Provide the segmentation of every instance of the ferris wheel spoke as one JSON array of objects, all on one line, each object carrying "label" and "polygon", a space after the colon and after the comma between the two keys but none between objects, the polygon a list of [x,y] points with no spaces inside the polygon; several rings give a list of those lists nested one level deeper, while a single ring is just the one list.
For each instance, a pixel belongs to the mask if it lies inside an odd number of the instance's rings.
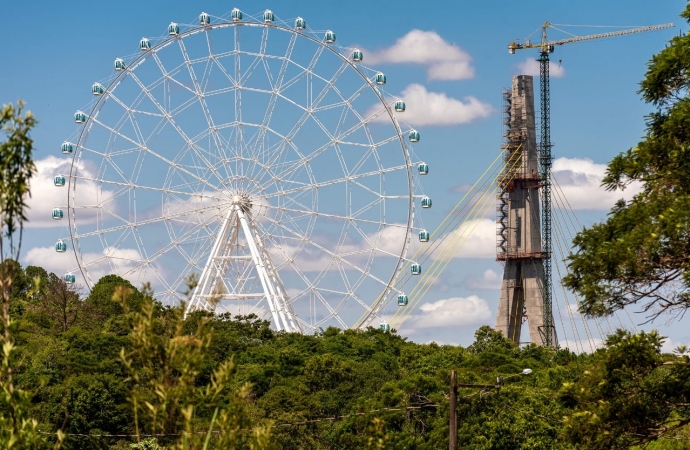
[{"label": "ferris wheel spoke", "polygon": [[[204,97],[204,92],[201,85],[204,80],[200,83],[196,75],[193,64],[190,60],[186,47],[182,39],[178,39],[179,48],[186,65],[194,87],[194,94],[203,112],[207,124],[208,130],[214,143],[217,153],[222,159],[227,159],[224,148],[218,136],[212,116]],[[197,151],[198,155],[220,182],[228,178],[229,174],[226,169],[225,175],[221,175],[211,163]],[[185,141],[191,147],[196,151],[196,147],[170,116],[169,120],[171,124]],[[204,73],[204,77],[207,77],[207,71],[210,65],[207,58],[207,64]],[[161,70],[164,70],[161,63]]]},{"label": "ferris wheel spoke", "polygon": [[[336,317],[336,318],[345,329],[348,326],[336,315],[334,310],[329,303],[323,296],[318,288],[308,278],[289,255],[284,250],[282,245],[275,241],[275,240],[270,233],[264,233],[262,237],[273,244],[273,250],[281,253],[284,260],[296,274],[300,277],[307,287],[308,290],[317,297],[332,316]],[[301,321],[305,325],[310,328],[314,328],[311,324]]]},{"label": "ferris wheel spoke", "polygon": [[192,228],[177,239],[174,240],[158,250],[145,260],[143,261],[139,261],[139,264],[131,269],[131,271],[138,270],[144,265],[150,264],[161,256],[165,254],[173,248],[185,242],[186,238],[192,234],[197,233],[199,229],[203,229],[206,228],[202,225],[207,225],[213,218],[206,220],[198,229]]},{"label": "ferris wheel spoke", "polygon": [[[301,236],[309,246],[319,250],[333,259],[331,260],[342,260],[341,257],[323,246],[306,237]],[[351,269],[359,272],[364,275],[368,276],[372,279],[385,286],[388,284],[381,280],[377,277],[347,260],[343,260]],[[300,237],[300,235],[296,232],[267,216],[266,219],[270,221],[280,228],[297,237]]]},{"label": "ferris wheel spoke", "polygon": [[[138,226],[153,224],[163,221],[188,216],[193,213],[196,214],[208,211],[217,210],[218,208],[215,204],[214,206],[199,208],[191,213],[188,211],[184,211],[154,218],[146,219],[136,223],[132,223],[122,218],[119,219],[125,223],[122,225],[114,226],[91,232],[79,234],[74,234],[75,238],[80,239],[105,233],[108,233]],[[85,209],[84,207],[79,209]]]},{"label": "ferris wheel spoke", "polygon": [[[386,199],[401,198],[400,196],[393,196],[387,195],[378,191],[375,191],[371,188],[362,184],[358,181],[353,179],[352,184],[359,187],[364,190],[369,192],[377,197],[376,201],[380,201],[384,199]],[[403,196],[402,198],[407,198],[410,196]]]},{"label": "ferris wheel spoke", "polygon": [[[298,187],[289,189],[278,190],[274,193],[265,195],[265,198],[272,198],[286,195],[295,194],[307,191],[337,184],[374,176],[378,176],[389,173],[408,169],[407,165],[392,166],[394,167],[383,168],[379,170],[362,173],[353,175],[349,174],[342,178],[335,179],[316,183],[303,183],[296,181],[286,181],[292,184],[302,184]],[[282,182],[287,182],[283,180],[279,180]]]},{"label": "ferris wheel spoke", "polygon": [[[334,140],[323,145],[294,163],[290,165],[281,171],[275,174],[275,178],[279,179],[283,177],[287,174],[295,171],[300,167],[310,162],[318,156],[329,149],[333,144],[335,142],[341,141],[346,137],[354,133],[365,125],[386,112],[387,112],[387,108],[382,108],[374,113],[362,122],[361,122],[340,134],[341,135],[336,136]],[[399,139],[400,138],[396,136],[387,141]],[[381,143],[376,145],[381,146]]]},{"label": "ferris wheel spoke", "polygon": [[352,225],[364,240],[369,244],[370,248],[376,248],[376,252],[384,254],[396,258],[400,258],[400,253],[396,254],[380,248],[379,244],[382,239],[382,233],[378,231],[375,235],[376,237],[374,242],[371,241],[370,236],[365,233],[359,226],[356,222],[352,222]]},{"label": "ferris wheel spoke", "polygon": [[208,199],[220,200],[223,198],[210,195],[207,193],[201,193],[181,191],[167,188],[160,188],[138,184],[128,183],[105,179],[78,175],[72,175],[70,178],[87,182],[102,183],[102,184],[125,187],[140,190],[150,191],[183,196],[195,197],[201,200]]},{"label": "ferris wheel spoke", "polygon": [[[356,163],[351,167],[349,177],[351,173],[356,173],[363,168],[364,165],[372,156],[379,170],[373,172],[380,175],[379,179],[380,181],[384,179],[384,174],[392,171],[387,168],[383,167],[378,153],[378,149],[376,145],[370,145],[368,149]],[[397,171],[405,169],[406,171],[410,169],[410,165],[407,164],[403,166],[396,166],[398,167]],[[352,179],[358,179],[362,177],[355,177]]]},{"label": "ferris wheel spoke", "polygon": [[[282,59],[281,66],[274,82],[272,79],[270,69],[264,64],[271,88],[270,98],[261,125],[259,129],[259,133],[252,149],[252,157],[258,161],[258,149],[262,146],[266,133],[269,129],[279,94],[282,87],[292,53],[294,49],[297,37],[297,34],[292,34],[286,50],[284,58]],[[253,165],[248,172],[250,176],[253,176],[256,165]]]},{"label": "ferris wheel spoke", "polygon": [[380,225],[383,227],[395,227],[405,229],[409,228],[406,224],[392,223],[359,218],[354,216],[343,216],[334,214],[312,211],[305,209],[299,209],[289,208],[282,206],[275,207],[271,206],[267,208],[286,213],[295,213],[318,217],[326,217],[334,219],[338,219],[345,222],[349,222],[356,221],[362,223]]},{"label": "ferris wheel spoke", "polygon": [[308,66],[307,67],[303,67],[293,62],[296,66],[301,68],[302,72],[286,82],[282,87],[281,85],[281,90],[285,90],[297,82],[308,73],[312,72],[314,68],[319,60],[323,52],[324,48],[323,46],[319,45],[316,50]]},{"label": "ferris wheel spoke", "polygon": [[[280,151],[276,152],[275,158],[268,163],[271,165],[280,160],[287,143],[291,142],[307,121],[309,117],[313,117],[312,109],[318,106],[330,91],[334,88],[337,81],[342,75],[349,65],[348,63],[343,63],[331,78],[321,90],[315,99],[309,98],[310,94],[308,92],[307,105],[304,112],[290,131],[285,136],[283,145],[278,147]],[[323,50],[323,46],[319,46],[319,48],[312,59],[307,69],[295,78],[300,78],[304,76],[309,76],[317,62]],[[285,90],[292,82],[288,82],[286,86],[280,90]]]},{"label": "ferris wheel spoke", "polygon": [[152,116],[157,117],[164,118],[164,114],[158,114],[147,111],[139,110],[138,109],[129,107],[114,94],[113,91],[108,90],[104,93],[107,97],[112,99],[126,111],[126,113],[130,114],[134,113]]},{"label": "ferris wheel spoke", "polygon": [[[154,154],[148,146],[148,141],[154,134],[156,135],[162,131],[164,124],[168,122],[179,135],[198,155],[201,160],[206,164],[207,168],[212,167],[212,164],[202,155],[203,151],[198,148],[175,121],[173,120],[172,116],[166,113],[167,122],[165,120],[161,121],[157,127],[152,132],[151,136],[144,138],[139,131],[138,134],[138,138],[142,141],[139,146],[146,149],[147,152]],[[138,124],[136,124],[136,120],[132,117],[131,118],[135,130],[139,130]],[[216,173],[216,177],[219,181],[225,178]],[[160,104],[156,102],[158,107],[163,108]]]},{"label": "ferris wheel spoke", "polygon": [[265,50],[268,38],[268,32],[269,28],[264,28],[262,32],[262,41],[260,45],[260,49],[258,53],[253,53],[247,52],[241,53],[249,56],[253,56],[254,58],[248,67],[243,74],[241,74],[240,80],[240,84],[244,84],[252,75],[255,69],[261,64],[264,59],[265,54]]},{"label": "ferris wheel spoke", "polygon": [[[94,150],[83,146],[79,148],[82,152],[86,152],[94,154],[100,156],[102,159],[101,170],[103,170],[103,166],[106,165],[111,168],[121,177],[124,182],[123,184],[128,185],[132,183],[131,181],[111,158],[107,155]],[[70,178],[77,178],[77,175],[71,175]],[[100,179],[97,179],[93,181],[100,181]]]}]

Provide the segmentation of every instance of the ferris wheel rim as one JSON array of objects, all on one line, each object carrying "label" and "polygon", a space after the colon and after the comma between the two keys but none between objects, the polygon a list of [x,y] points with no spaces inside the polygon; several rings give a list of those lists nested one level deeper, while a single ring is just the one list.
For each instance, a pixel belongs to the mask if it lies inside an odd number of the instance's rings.
[{"label": "ferris wheel rim", "polygon": [[[412,164],[401,127],[382,93],[371,79],[346,55],[338,51],[327,43],[308,33],[274,23],[256,22],[240,22],[228,21],[193,27],[177,35],[162,39],[145,52],[137,56],[127,64],[127,69],[119,73],[107,84],[106,92],[111,92],[116,87],[154,54],[177,41],[181,41],[193,35],[218,29],[228,28],[253,27],[278,30],[292,35],[295,39],[304,38],[319,46],[322,51],[327,50],[340,59],[342,63],[356,72],[365,83],[362,87],[368,87],[377,97],[395,130],[396,138],[399,142],[403,156],[407,175],[407,188],[408,192],[406,234],[400,254],[395,256],[398,260],[386,285],[385,293],[365,307],[366,315],[349,327],[358,328],[369,323],[373,317],[377,315],[387,298],[406,258],[411,233],[414,228],[415,194],[415,184],[411,169]],[[82,237],[78,232],[77,228],[75,195],[78,181],[81,177],[77,175],[78,167],[84,153],[83,149],[100,110],[107,102],[109,96],[103,95],[98,98],[89,112],[76,140],[76,150],[72,156],[68,186],[68,215],[70,238],[75,244],[73,250],[81,272],[90,289],[94,284],[82,259],[82,252],[79,242]],[[284,55],[283,59],[293,62],[290,57]],[[382,222],[383,227],[391,225]]]}]

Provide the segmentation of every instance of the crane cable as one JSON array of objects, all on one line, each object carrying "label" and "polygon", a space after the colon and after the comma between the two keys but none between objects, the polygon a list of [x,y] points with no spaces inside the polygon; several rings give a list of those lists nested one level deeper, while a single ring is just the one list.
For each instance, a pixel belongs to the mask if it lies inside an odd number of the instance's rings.
[{"label": "crane cable", "polygon": [[[397,324],[402,325],[409,317],[415,306],[426,294],[432,285],[454,257],[459,251],[476,228],[481,220],[476,219],[481,215],[482,219],[487,213],[486,208],[488,202],[493,200],[493,195],[488,196],[486,200],[483,199],[490,193],[494,194],[495,188],[486,190],[468,213],[462,218],[464,219],[472,214],[477,208],[481,204],[479,209],[469,221],[463,219],[462,224],[474,222],[472,228],[466,227],[460,234],[456,234],[450,241],[445,243],[444,247],[440,255],[435,258],[431,270],[422,281],[415,286],[415,290],[418,295],[412,301],[412,307],[401,313],[398,310],[391,321]],[[510,183],[517,174],[516,166],[522,163],[521,159],[516,159],[512,166],[506,171],[511,176],[506,182],[506,177],[504,174],[501,183],[505,186]],[[458,242],[463,239],[459,246]],[[497,179],[503,174],[499,174]],[[504,187],[501,193],[505,191]]]}]

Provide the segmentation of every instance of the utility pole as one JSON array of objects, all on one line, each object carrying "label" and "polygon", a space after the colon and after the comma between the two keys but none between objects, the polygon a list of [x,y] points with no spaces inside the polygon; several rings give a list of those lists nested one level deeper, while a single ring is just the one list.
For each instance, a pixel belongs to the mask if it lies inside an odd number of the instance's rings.
[{"label": "utility pole", "polygon": [[449,450],[457,450],[458,446],[457,440],[458,436],[457,409],[458,387],[469,388],[481,388],[482,392],[488,389],[495,389],[497,393],[503,386],[504,380],[512,377],[528,375],[532,373],[532,369],[526,368],[521,372],[516,374],[509,375],[505,377],[498,375],[496,384],[492,385],[460,383],[457,383],[457,371],[453,369],[450,375],[450,391],[449,414]]},{"label": "utility pole", "polygon": [[449,450],[457,450],[457,439],[458,435],[457,418],[457,396],[458,392],[457,385],[457,371],[452,369],[450,379],[450,402],[449,409],[450,407],[449,416]]}]

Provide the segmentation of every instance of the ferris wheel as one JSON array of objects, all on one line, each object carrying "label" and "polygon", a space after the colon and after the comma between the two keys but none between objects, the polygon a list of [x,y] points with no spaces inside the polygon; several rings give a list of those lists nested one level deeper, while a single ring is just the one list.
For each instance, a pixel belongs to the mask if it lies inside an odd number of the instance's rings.
[{"label": "ferris wheel", "polygon": [[[308,333],[333,325],[342,328],[361,328],[381,319],[385,305],[406,305],[404,291],[394,283],[405,270],[419,275],[422,266],[406,258],[412,240],[426,242],[430,238],[415,216],[416,206],[431,207],[431,199],[421,194],[419,176],[428,174],[429,165],[416,159],[411,148],[421,135],[397,119],[407,109],[404,102],[382,92],[387,76],[364,66],[361,50],[338,47],[335,32],[310,29],[303,18],[281,20],[268,10],[254,18],[235,8],[227,17],[214,17],[202,12],[194,25],[171,23],[164,36],[140,39],[138,54],[114,60],[112,76],[92,85],[93,102],[73,115],[79,129],[61,150],[73,158],[69,174],[55,174],[55,186],[67,188],[67,208],[55,207],[54,219],[68,218],[70,238],[79,267],[65,275],[65,281],[75,282],[79,272],[89,288],[103,275],[113,272],[137,284],[151,281],[157,299],[172,305],[188,299],[183,292],[190,275],[198,281],[187,303],[187,312],[198,310],[258,315],[270,319],[277,330]],[[62,238],[56,245],[57,252],[65,252],[68,244]]]}]

